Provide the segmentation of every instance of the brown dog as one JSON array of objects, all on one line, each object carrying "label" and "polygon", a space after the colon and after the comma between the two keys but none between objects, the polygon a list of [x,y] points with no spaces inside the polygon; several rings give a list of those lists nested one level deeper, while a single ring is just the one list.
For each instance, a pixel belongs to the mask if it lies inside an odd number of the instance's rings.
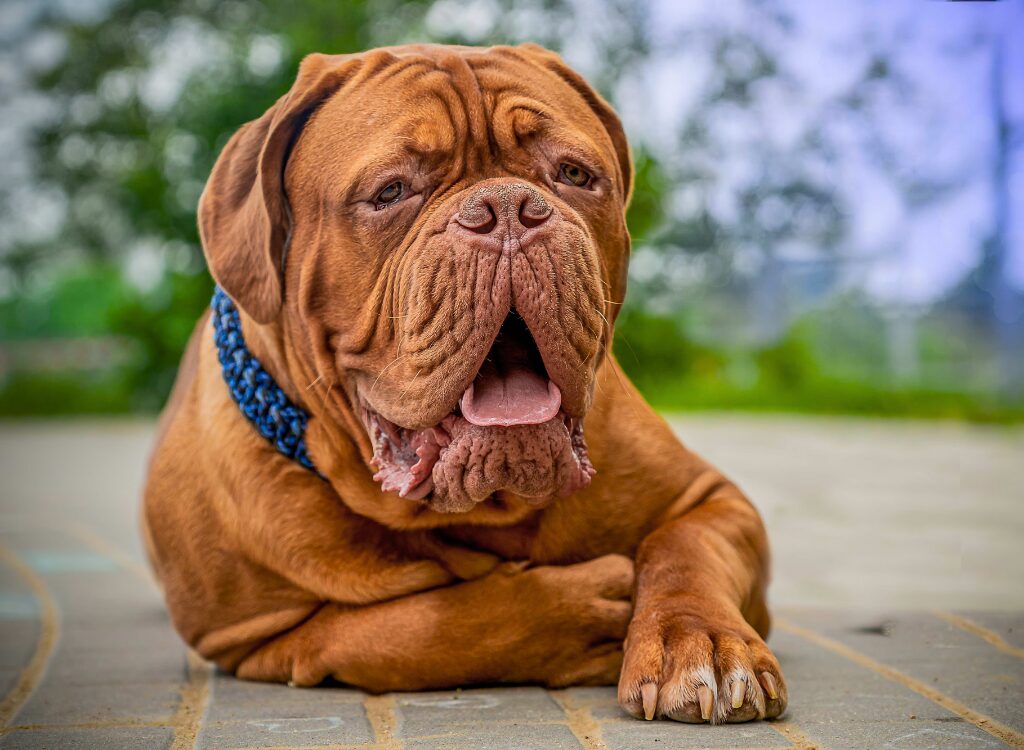
[{"label": "brown dog", "polygon": [[304,437],[316,472],[278,451],[239,410],[223,378],[209,315],[196,328],[163,420],[145,494],[145,534],[175,625],[197,652],[243,678],[312,685],[331,677],[371,691],[406,690],[496,682],[619,685],[619,701],[633,716],[720,722],[779,716],[787,702],[779,665],[765,644],[768,546],[759,516],[735,485],[683,447],[629,384],[609,350],[613,322],[624,297],[629,240],[623,215],[630,196],[631,162],[622,126],[611,108],[554,54],[529,44],[518,48],[407,46],[348,56],[309,56],[289,93],[230,140],[216,164],[199,207],[202,241],[212,274],[240,309],[244,341],[289,398],[309,415]]}]

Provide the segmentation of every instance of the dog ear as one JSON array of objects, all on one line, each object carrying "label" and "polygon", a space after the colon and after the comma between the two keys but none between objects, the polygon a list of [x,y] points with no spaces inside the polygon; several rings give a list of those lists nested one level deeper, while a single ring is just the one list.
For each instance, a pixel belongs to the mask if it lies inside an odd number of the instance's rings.
[{"label": "dog ear", "polygon": [[288,156],[303,126],[316,107],[342,86],[359,63],[358,56],[312,54],[303,59],[293,86],[262,117],[248,123],[232,136],[219,156],[199,202],[198,221],[202,244],[209,268],[215,280],[244,311],[259,323],[267,323],[276,318],[283,300],[283,263],[290,233],[290,218],[284,187],[284,171]]},{"label": "dog ear", "polygon": [[535,63],[557,75],[579,93],[601,121],[611,140],[616,153],[623,192],[624,205],[628,207],[633,185],[633,166],[629,145],[620,119],[612,107],[586,81],[583,77],[565,63],[559,55],[533,43],[521,44],[514,49],[526,53],[526,57]]}]

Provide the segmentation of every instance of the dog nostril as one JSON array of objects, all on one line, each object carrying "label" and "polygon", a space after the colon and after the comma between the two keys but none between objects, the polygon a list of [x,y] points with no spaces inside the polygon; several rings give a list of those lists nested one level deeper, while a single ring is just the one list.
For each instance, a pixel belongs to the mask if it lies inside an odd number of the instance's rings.
[{"label": "dog nostril", "polygon": [[520,207],[518,214],[519,222],[527,229],[533,228],[541,225],[551,216],[552,210],[543,199],[538,196],[527,195],[524,199]]},{"label": "dog nostril", "polygon": [[541,213],[528,212],[525,202],[519,212],[519,222],[527,229],[533,228],[539,226],[548,220],[551,214],[549,207],[545,212]]},{"label": "dog nostril", "polygon": [[456,217],[456,221],[464,228],[478,234],[490,234],[495,228],[497,224],[497,219],[493,209],[487,202],[478,202],[471,206],[465,206]]}]

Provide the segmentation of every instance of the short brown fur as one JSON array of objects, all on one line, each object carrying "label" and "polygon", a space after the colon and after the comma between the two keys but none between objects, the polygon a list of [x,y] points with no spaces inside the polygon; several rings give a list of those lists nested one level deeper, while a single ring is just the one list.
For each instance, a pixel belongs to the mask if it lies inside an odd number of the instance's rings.
[{"label": "short brown fur", "polygon": [[[294,86],[265,116],[243,127],[224,149],[201,200],[200,227],[211,272],[240,306],[247,343],[286,392],[309,413],[309,452],[326,481],[275,451],[242,416],[222,380],[208,315],[197,325],[163,419],[145,491],[144,533],[176,627],[199,653],[242,678],[314,685],[330,677],[372,691],[426,689],[494,682],[618,685],[620,702],[634,716],[733,722],[780,715],[787,693],[778,664],[766,645],[768,546],[759,515],[733,483],[683,446],[634,389],[609,351],[612,324],[624,296],[629,243],[624,216],[633,177],[625,136],[613,110],[553,53],[529,45],[515,48],[403,47],[346,56],[313,55],[304,61]],[[504,490],[488,498],[461,496],[472,508],[461,512],[384,493],[372,478],[370,441],[357,411],[364,402],[397,424],[419,428],[439,421],[471,380],[511,304],[536,331],[544,327],[545,362],[562,389],[565,412],[583,419],[596,477],[579,493],[542,502]],[[489,299],[459,297],[464,269],[489,262],[483,251],[454,236],[450,218],[471,191],[526,183],[557,209],[559,222],[533,257],[523,245]],[[553,153],[585,161],[602,177],[590,196],[554,185],[536,167]],[[405,205],[371,213],[364,197],[410,161],[424,186]],[[524,281],[521,271],[549,262],[552,273]]]}]

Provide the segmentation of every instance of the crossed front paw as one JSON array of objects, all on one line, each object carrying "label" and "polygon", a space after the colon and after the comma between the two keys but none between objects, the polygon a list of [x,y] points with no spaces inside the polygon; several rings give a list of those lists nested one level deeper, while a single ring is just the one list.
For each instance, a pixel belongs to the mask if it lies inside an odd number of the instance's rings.
[{"label": "crossed front paw", "polygon": [[738,614],[702,614],[699,602],[638,612],[633,618],[625,644],[624,663],[618,686],[618,699],[623,708],[636,718],[663,718],[690,723],[728,723],[778,718],[787,706],[787,690],[778,662],[763,640]]}]

